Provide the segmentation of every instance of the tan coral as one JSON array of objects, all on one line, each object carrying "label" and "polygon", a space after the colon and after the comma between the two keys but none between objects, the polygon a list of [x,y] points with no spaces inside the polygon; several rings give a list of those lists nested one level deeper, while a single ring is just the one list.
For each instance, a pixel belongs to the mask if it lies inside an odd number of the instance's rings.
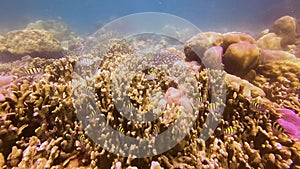
[{"label": "tan coral", "polygon": [[290,53],[285,51],[275,50],[261,50],[260,63],[260,64],[264,64],[272,62],[282,61],[287,60],[292,60],[296,58],[295,55],[294,55]]},{"label": "tan coral", "polygon": [[187,61],[198,61],[198,63],[201,63],[201,59],[200,59],[206,50],[211,47],[220,45],[223,41],[223,35],[219,33],[213,32],[207,32],[203,33],[200,33],[193,37],[185,43],[184,47],[184,51],[186,58]]},{"label": "tan coral", "polygon": [[284,16],[278,19],[274,22],[270,31],[275,33],[276,34],[280,37],[282,38],[281,45],[282,48],[285,49],[287,48],[287,45],[290,45],[295,43],[296,33],[296,19],[290,16]]},{"label": "tan coral", "polygon": [[224,40],[223,38],[223,43],[220,45],[225,49],[223,50],[227,50],[227,49],[231,44],[243,42],[248,42],[252,44],[255,44],[256,42],[254,38],[249,35],[245,33],[239,32],[230,32],[223,34]]},{"label": "tan coral", "polygon": [[49,58],[56,58],[61,57],[62,53],[62,49],[59,42],[52,37],[48,32],[39,30],[31,29],[26,29],[24,30],[19,30],[8,32],[5,36],[5,42],[0,45],[2,46],[6,46],[0,52],[1,56],[1,60],[6,61],[12,60],[16,60],[26,55],[30,55],[34,57],[41,56],[43,56]]},{"label": "tan coral", "polygon": [[257,45],[249,43],[250,42],[238,42],[240,43],[235,43],[229,46],[225,53],[223,58],[223,62],[225,66],[225,70],[229,73],[237,75],[242,77],[246,75],[251,69],[255,69],[258,66],[260,54],[260,50],[257,46]]},{"label": "tan coral", "polygon": [[281,42],[282,38],[277,36],[275,33],[269,33],[261,37],[257,40],[257,44],[261,49],[274,50],[279,50],[283,49],[281,47]]}]

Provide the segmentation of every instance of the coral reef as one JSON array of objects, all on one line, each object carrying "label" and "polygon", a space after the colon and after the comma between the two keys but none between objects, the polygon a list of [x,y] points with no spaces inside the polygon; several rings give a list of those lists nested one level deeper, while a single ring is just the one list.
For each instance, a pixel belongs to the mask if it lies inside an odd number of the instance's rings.
[{"label": "coral reef", "polygon": [[[247,79],[252,79],[255,75],[255,70],[259,64],[264,64],[278,60],[289,60],[299,56],[299,34],[300,31],[298,21],[294,18],[289,16],[285,16],[275,21],[271,28],[266,30],[257,41],[248,34],[240,32],[230,32],[222,34],[214,32],[209,32],[201,33],[193,37],[185,43],[184,50],[187,61],[196,61],[203,66],[209,68],[215,68],[220,69],[220,67],[210,66],[212,65],[217,65],[209,62],[216,62],[214,57],[207,57],[207,52],[210,56],[212,52],[211,47],[221,48],[221,50],[215,50],[214,53],[218,53],[224,66],[224,68],[227,72]],[[222,52],[216,52],[218,51],[224,51]]]},{"label": "coral reef", "polygon": [[[281,56],[262,56],[262,52],[275,52],[261,49],[252,37],[246,34],[234,32],[223,34],[208,32],[196,36],[185,44],[184,53],[175,47],[146,53],[137,53],[126,40],[113,39],[103,46],[100,45],[90,49],[90,54],[82,56],[70,56],[58,59],[34,58],[27,56],[17,61],[1,65],[0,87],[6,86],[0,100],[0,168],[99,168],[103,169],[140,168],[160,169],[165,168],[186,168],[190,169],[213,168],[275,168],[300,168],[300,145],[297,132],[291,138],[287,127],[282,120],[291,122],[287,114],[293,111],[293,117],[298,117],[300,110],[299,95],[300,59],[281,60]],[[175,146],[160,154],[143,158],[127,157],[109,152],[96,142],[102,140],[114,149],[129,150],[143,149],[146,145],[126,145],[117,137],[108,139],[106,134],[98,135],[105,128],[101,125],[109,125],[121,134],[135,138],[152,138],[164,132],[181,117],[182,111],[193,117],[195,121],[183,139],[178,141]],[[218,58],[225,66],[225,71],[201,66],[201,59]],[[137,117],[150,115],[160,118],[146,123],[133,121],[123,116],[130,114]],[[207,131],[212,134],[205,140],[202,134],[217,117],[221,117],[215,130]],[[276,121],[286,128],[287,132],[274,132],[273,125]],[[184,131],[191,122],[183,119],[176,130]],[[153,139],[155,144],[162,145],[172,140]],[[254,71],[254,76],[250,81],[240,78]],[[42,71],[32,74],[25,73],[31,67]],[[98,124],[97,120],[100,116],[105,118],[107,124]],[[45,32],[38,30],[25,30],[37,34]],[[229,134],[225,133],[228,128],[234,131]],[[176,133],[174,129],[170,138]],[[280,57],[280,61],[273,60]],[[92,101],[96,107],[91,106]],[[96,112],[94,108],[101,110]],[[199,113],[195,117],[194,112]]]},{"label": "coral reef", "polygon": [[256,44],[256,40],[247,34],[239,32],[231,32],[223,34],[218,33],[214,32],[206,32],[197,35],[193,37],[185,43],[184,50],[186,57],[186,61],[196,61],[206,68],[220,69],[224,67],[227,72],[243,77],[245,76],[258,66],[259,62],[260,54],[260,48]]},{"label": "coral reef", "polygon": [[5,62],[19,59],[24,56],[27,55],[34,57],[57,58],[61,57],[62,55],[62,49],[59,42],[53,38],[53,36],[47,32],[42,30],[29,29],[26,29],[22,30],[17,30],[8,32],[1,41],[0,46],[1,46],[0,51],[0,58],[2,62]]}]

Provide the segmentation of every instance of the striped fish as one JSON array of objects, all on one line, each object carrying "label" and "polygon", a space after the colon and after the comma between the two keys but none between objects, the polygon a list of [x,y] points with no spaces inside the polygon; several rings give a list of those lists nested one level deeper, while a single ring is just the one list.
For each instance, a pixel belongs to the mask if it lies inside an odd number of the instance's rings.
[{"label": "striped fish", "polygon": [[257,101],[251,101],[250,104],[250,109],[252,109],[254,111],[262,111],[266,110],[265,106]]},{"label": "striped fish", "polygon": [[40,68],[32,67],[33,68],[29,68],[25,70],[25,74],[28,75],[33,75],[37,74],[41,72],[41,69]]},{"label": "striped fish", "polygon": [[93,117],[96,113],[95,109],[94,111],[93,109],[91,112],[91,117]]},{"label": "striped fish", "polygon": [[154,125],[153,130],[151,134],[154,138],[155,137],[159,134],[160,130],[158,125]]},{"label": "striped fish", "polygon": [[211,111],[215,111],[219,108],[218,107],[217,103],[210,103],[208,106],[208,110]]},{"label": "striped fish", "polygon": [[85,138],[84,134],[81,134],[79,137],[79,138],[81,141],[85,140]]},{"label": "striped fish", "polygon": [[197,97],[197,99],[193,102],[196,102],[192,104],[193,108],[196,109],[197,109],[199,104],[200,106],[204,101],[204,100],[203,96],[201,96]]},{"label": "striped fish", "polygon": [[130,103],[126,105],[126,111],[133,111],[135,107],[134,107],[132,103],[128,102]]},{"label": "striped fish", "polygon": [[149,80],[155,80],[157,77],[155,72],[150,72],[150,73],[146,75],[146,78]]},{"label": "striped fish", "polygon": [[227,136],[231,136],[235,134],[236,133],[236,129],[234,127],[230,126],[228,127],[224,130],[224,135]]},{"label": "striped fish", "polygon": [[197,101],[200,103],[202,103],[204,99],[203,100],[203,96],[201,96],[197,98]]},{"label": "striped fish", "polygon": [[273,129],[274,129],[279,132],[285,132],[285,130],[279,123],[275,121],[273,124]]},{"label": "striped fish", "polygon": [[124,134],[125,132],[124,133],[124,128],[121,126],[120,126],[117,128],[120,133]]}]

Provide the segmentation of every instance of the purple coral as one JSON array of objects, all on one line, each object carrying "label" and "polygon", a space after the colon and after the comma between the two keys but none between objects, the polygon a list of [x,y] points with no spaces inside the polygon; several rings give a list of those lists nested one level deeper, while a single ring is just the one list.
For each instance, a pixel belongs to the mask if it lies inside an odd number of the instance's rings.
[{"label": "purple coral", "polygon": [[289,109],[283,108],[279,110],[279,114],[280,112],[283,116],[279,119],[277,121],[284,129],[287,133],[288,134],[292,137],[300,141],[300,116],[293,111]]},{"label": "purple coral", "polygon": [[4,87],[9,85],[13,80],[15,77],[16,76],[9,75],[7,76],[0,76],[0,88],[4,88]]}]

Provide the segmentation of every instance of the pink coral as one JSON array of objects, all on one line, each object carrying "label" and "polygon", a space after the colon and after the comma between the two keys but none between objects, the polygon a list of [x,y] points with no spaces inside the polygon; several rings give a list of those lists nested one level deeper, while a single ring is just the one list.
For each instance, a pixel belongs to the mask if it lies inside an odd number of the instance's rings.
[{"label": "pink coral", "polygon": [[6,88],[9,87],[14,79],[16,78],[16,76],[8,75],[6,76],[0,76],[0,100],[6,97],[4,96],[7,94],[11,95],[9,94],[11,94],[11,91]]},{"label": "pink coral", "polygon": [[213,46],[206,50],[204,54],[204,57],[201,59],[204,64],[206,68],[217,69],[223,69],[224,66],[222,62],[223,50],[224,49],[220,46]]},{"label": "pink coral", "polygon": [[284,116],[276,121],[285,129],[285,130],[290,136],[300,141],[300,116],[298,115],[293,111],[289,109],[283,108],[279,110],[279,114],[280,113]]},{"label": "pink coral", "polygon": [[0,93],[0,100],[4,98],[5,98],[3,94]]},{"label": "pink coral", "polygon": [[3,88],[9,85],[13,80],[15,76],[7,75],[9,76],[0,76],[0,88]]},{"label": "pink coral", "polygon": [[165,95],[167,103],[171,105],[172,105],[173,102],[176,105],[185,107],[184,108],[185,112],[190,113],[194,112],[193,111],[190,101],[188,98],[181,89],[177,89],[172,87],[170,87],[167,91]]},{"label": "pink coral", "polygon": [[196,73],[200,70],[201,66],[198,62],[194,61],[189,62],[183,61],[178,61],[173,64],[176,65],[183,66],[188,68],[194,73]]}]

